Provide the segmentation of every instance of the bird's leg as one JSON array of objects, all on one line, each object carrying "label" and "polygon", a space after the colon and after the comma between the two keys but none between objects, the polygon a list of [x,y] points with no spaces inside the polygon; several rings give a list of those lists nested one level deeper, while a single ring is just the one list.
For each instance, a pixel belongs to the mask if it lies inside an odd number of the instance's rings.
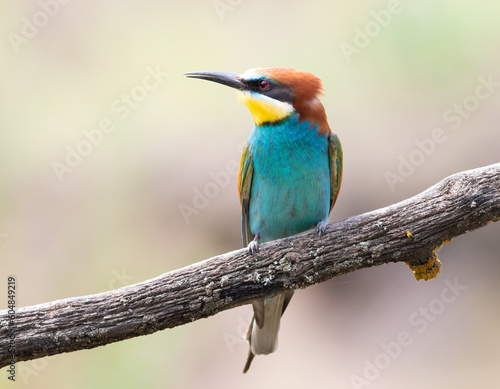
[{"label": "bird's leg", "polygon": [[328,224],[328,222],[322,221],[321,221],[317,224],[316,229],[317,231],[319,236],[321,236],[325,231]]},{"label": "bird's leg", "polygon": [[249,253],[253,255],[259,248],[259,243],[260,235],[258,234],[256,234],[254,238],[249,244],[247,247]]}]

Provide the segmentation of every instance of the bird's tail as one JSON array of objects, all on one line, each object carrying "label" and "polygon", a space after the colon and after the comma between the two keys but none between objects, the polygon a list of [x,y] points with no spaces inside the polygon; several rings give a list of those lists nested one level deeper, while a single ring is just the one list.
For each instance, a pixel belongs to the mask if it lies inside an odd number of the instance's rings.
[{"label": "bird's tail", "polygon": [[280,325],[280,319],[290,300],[293,294],[293,290],[268,299],[256,301],[252,304],[254,311],[254,317],[250,325],[246,338],[250,346],[248,358],[243,373],[247,372],[255,355],[260,354],[268,354],[274,352],[278,346],[278,333]]}]

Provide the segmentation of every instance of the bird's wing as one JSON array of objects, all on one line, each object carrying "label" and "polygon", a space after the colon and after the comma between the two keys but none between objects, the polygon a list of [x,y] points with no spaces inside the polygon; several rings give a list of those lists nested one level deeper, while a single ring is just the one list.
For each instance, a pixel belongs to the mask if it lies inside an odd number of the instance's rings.
[{"label": "bird's wing", "polygon": [[341,144],[339,139],[336,134],[332,132],[329,136],[328,153],[329,158],[330,174],[330,211],[331,211],[336,201],[340,188],[342,179],[343,159],[343,154]]},{"label": "bird's wing", "polygon": [[238,187],[242,212],[242,239],[244,247],[247,247],[254,238],[254,236],[250,230],[249,211],[249,205],[253,172],[253,162],[248,143],[247,143],[243,151],[240,163],[238,178]]}]

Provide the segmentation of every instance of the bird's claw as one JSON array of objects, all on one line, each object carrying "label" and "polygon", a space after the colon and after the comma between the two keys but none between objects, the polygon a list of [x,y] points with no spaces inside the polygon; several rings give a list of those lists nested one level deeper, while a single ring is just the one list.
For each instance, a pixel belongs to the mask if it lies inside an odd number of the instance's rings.
[{"label": "bird's claw", "polygon": [[251,241],[247,247],[249,254],[254,255],[259,249],[259,241],[260,237],[259,235],[255,235],[254,239]]},{"label": "bird's claw", "polygon": [[316,229],[318,234],[321,238],[321,236],[325,231],[328,224],[327,222],[321,221],[317,224]]}]

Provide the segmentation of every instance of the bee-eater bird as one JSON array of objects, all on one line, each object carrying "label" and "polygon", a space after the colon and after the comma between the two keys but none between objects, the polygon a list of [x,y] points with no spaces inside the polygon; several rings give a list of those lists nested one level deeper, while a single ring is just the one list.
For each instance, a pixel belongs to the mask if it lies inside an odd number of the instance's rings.
[{"label": "bee-eater bird", "polygon": [[[320,235],[325,231],[329,214],[335,202],[340,189],[342,174],[342,151],[339,139],[330,129],[324,108],[317,96],[322,93],[321,79],[310,73],[290,68],[271,67],[251,69],[242,74],[213,71],[186,73],[188,77],[216,82],[239,90],[239,98],[249,109],[253,117],[255,124],[242,154],[238,178],[238,184],[242,213],[242,242],[253,255],[260,243],[290,236],[315,227]],[[254,315],[246,337],[250,347],[244,373],[248,370],[255,355],[273,353],[278,345],[277,337],[281,318],[294,292],[288,291],[276,296],[252,302]]]}]

